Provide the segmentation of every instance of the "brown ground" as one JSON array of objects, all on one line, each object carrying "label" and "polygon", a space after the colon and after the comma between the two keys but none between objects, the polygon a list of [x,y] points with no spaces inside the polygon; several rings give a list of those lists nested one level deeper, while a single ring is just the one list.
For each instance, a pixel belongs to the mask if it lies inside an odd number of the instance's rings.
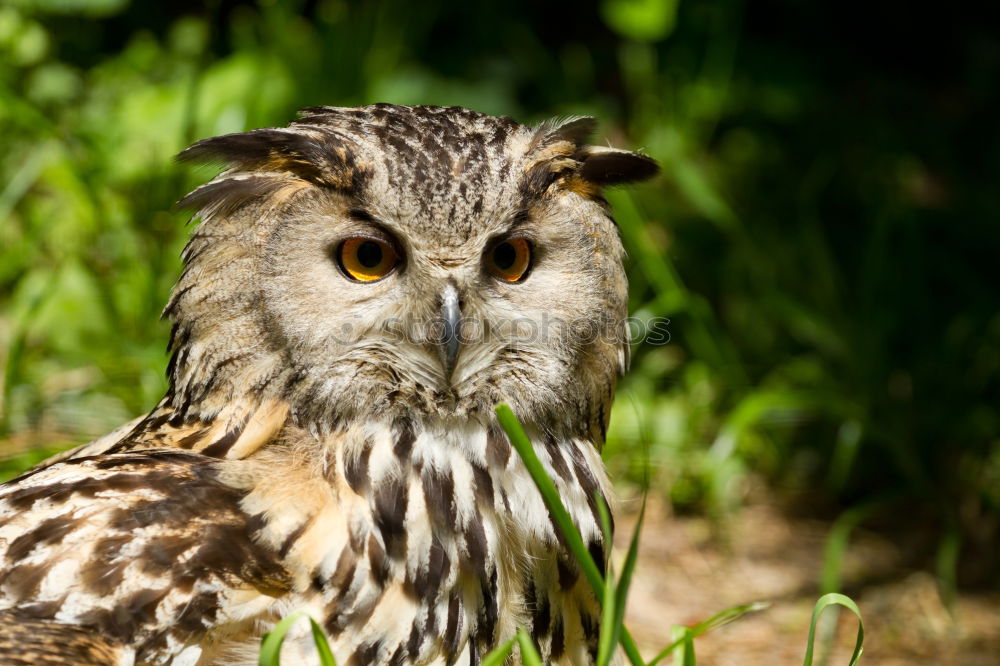
[{"label": "brown ground", "polygon": [[[813,604],[819,596],[818,581],[828,523],[786,517],[771,505],[757,504],[740,511],[727,527],[728,547],[715,538],[707,519],[670,517],[662,506],[650,505],[642,535],[640,555],[631,590],[626,623],[647,658],[669,643],[671,624],[691,625],[725,608],[760,600],[771,601],[773,605],[699,637],[695,644],[699,666],[802,665]],[[904,570],[900,565],[901,552],[893,542],[859,530],[853,537],[844,560],[844,584],[859,591],[852,595],[862,610],[866,631],[862,666],[1000,666],[1000,594],[960,593],[953,619],[940,600],[934,578],[928,573]],[[856,635],[856,620],[846,609],[840,614],[830,666],[847,666]],[[619,522],[616,563],[621,561],[636,517],[624,514]],[[822,664],[824,651],[817,639],[815,664]]]}]

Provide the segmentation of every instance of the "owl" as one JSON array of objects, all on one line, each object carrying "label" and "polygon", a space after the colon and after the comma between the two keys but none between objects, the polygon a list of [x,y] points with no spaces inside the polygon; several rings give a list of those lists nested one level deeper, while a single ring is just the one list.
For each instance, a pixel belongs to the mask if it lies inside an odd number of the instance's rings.
[{"label": "owl", "polygon": [[[182,255],[184,268],[163,313],[172,323],[167,393],[150,413],[89,444],[47,462],[0,487],[0,662],[7,664],[255,664],[261,635],[290,612],[305,611],[324,627],[340,664],[477,664],[488,651],[525,627],[548,663],[591,664],[597,649],[600,607],[521,461],[496,421],[494,407],[504,401],[516,412],[597,563],[607,558],[597,504],[609,491],[600,455],[616,381],[628,366],[627,289],[622,245],[601,188],[654,176],[658,165],[642,154],[586,144],[595,122],[582,117],[531,127],[461,108],[378,104],[356,108],[312,107],[288,126],[203,139],[179,155],[181,160],[224,164],[221,174],[180,201],[201,219]],[[286,664],[317,663],[307,626],[290,633],[282,653]]]}]

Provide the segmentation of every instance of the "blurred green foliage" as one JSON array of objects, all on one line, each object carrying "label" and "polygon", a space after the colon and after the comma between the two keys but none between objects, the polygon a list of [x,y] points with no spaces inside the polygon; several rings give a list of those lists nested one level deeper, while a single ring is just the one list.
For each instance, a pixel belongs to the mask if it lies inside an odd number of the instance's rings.
[{"label": "blurred green foliage", "polygon": [[616,145],[642,148],[662,162],[665,174],[652,184],[609,193],[629,254],[633,312],[641,318],[670,317],[670,345],[636,345],[633,371],[621,388],[608,448],[608,461],[619,478],[639,480],[644,451],[653,463],[653,481],[678,508],[724,515],[743,500],[752,479],[763,478],[809,512],[863,505],[873,521],[921,528],[928,549],[941,542],[968,582],[996,574],[1000,488],[1000,311],[997,294],[998,202],[1000,41],[991,18],[948,9],[922,10],[900,0],[871,4],[717,0],[609,0],[578,4],[406,2],[350,3],[340,0],[130,4],[127,0],[8,0],[0,9],[0,431],[11,471],[41,455],[23,450],[40,439],[63,445],[100,434],[152,406],[164,391],[166,325],[158,317],[178,269],[186,218],[170,206],[212,171],[179,169],[171,157],[195,138],[288,122],[300,106],[389,102],[461,105],[531,123],[553,115],[592,114],[603,120],[602,134]]}]

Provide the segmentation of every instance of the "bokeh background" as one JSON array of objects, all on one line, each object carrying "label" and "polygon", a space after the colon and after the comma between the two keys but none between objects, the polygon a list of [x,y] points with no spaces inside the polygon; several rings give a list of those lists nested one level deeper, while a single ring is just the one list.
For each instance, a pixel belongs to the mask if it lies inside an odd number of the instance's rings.
[{"label": "bokeh background", "polygon": [[[699,533],[686,553],[703,563],[718,555],[688,599],[673,599],[679,616],[652,618],[663,627],[695,617],[706,593],[736,584],[726,562],[748,557],[746,538],[779,526],[775,567],[795,559],[799,592],[807,596],[838,588],[864,596],[873,585],[928,583],[943,618],[926,663],[944,663],[943,649],[971,650],[955,664],[1000,654],[1000,637],[968,629],[980,611],[1000,625],[1000,550],[1000,225],[1000,12],[892,0],[831,2],[788,0],[608,0],[571,3],[319,0],[197,3],[114,0],[4,0],[0,12],[0,470],[7,477],[55,451],[103,433],[152,407],[164,391],[166,325],[159,320],[190,226],[171,204],[213,172],[175,165],[171,156],[199,137],[287,123],[301,106],[375,103],[462,105],[532,123],[554,115],[589,114],[601,119],[600,141],[642,149],[662,162],[663,175],[649,184],[609,193],[629,255],[632,312],[640,318],[669,317],[670,345],[636,345],[633,371],[620,390],[606,457],[626,501],[647,482],[658,509],[645,529],[666,546],[643,564],[654,578],[679,575],[670,535]],[[916,663],[926,607],[900,601],[912,614],[880,663]],[[848,554],[867,538],[874,549],[846,574]],[[772,637],[803,646],[793,622]],[[716,664],[734,658],[732,647],[715,652]],[[638,608],[637,622],[657,611]]]}]

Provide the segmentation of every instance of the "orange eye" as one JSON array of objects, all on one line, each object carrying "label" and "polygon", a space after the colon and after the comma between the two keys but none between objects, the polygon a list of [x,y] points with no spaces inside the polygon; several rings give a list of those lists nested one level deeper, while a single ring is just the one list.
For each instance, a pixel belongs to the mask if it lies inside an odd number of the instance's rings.
[{"label": "orange eye", "polygon": [[392,271],[399,261],[398,255],[391,245],[383,241],[364,237],[353,237],[345,240],[340,246],[338,252],[338,258],[341,268],[347,275],[355,280],[365,282],[375,281],[385,276]]},{"label": "orange eye", "polygon": [[532,249],[530,243],[525,238],[511,238],[495,244],[488,252],[486,258],[486,266],[493,275],[507,282],[518,282],[525,276],[530,266]]}]

